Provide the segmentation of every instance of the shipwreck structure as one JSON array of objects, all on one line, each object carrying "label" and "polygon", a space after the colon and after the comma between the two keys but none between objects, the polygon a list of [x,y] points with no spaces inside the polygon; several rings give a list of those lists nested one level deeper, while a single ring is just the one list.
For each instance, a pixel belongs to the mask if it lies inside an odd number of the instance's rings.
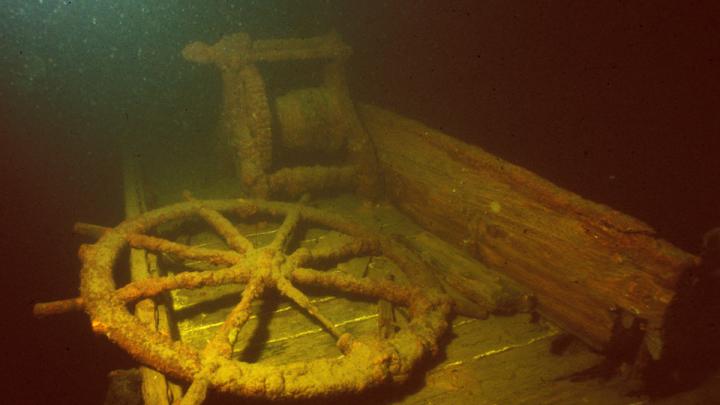
[{"label": "shipwreck structure", "polygon": [[[375,154],[367,134],[357,116],[346,85],[343,64],[352,51],[336,34],[307,39],[251,40],[248,34],[239,33],[226,36],[212,46],[199,42],[191,43],[183,49],[183,57],[190,62],[215,64],[222,74],[224,95],[220,127],[220,140],[231,149],[231,155],[243,184],[251,190],[253,195],[264,198],[279,194],[299,195],[302,191],[354,186],[363,194],[376,193],[378,177]],[[257,67],[258,62],[283,62],[317,60],[322,62],[322,81],[316,86],[293,90],[277,98],[274,103],[281,131],[275,137],[280,142],[274,142],[271,127],[272,116],[264,81]],[[343,165],[331,166],[312,165],[289,168],[277,168],[277,161],[273,162],[273,150],[279,147],[291,148],[298,153],[311,154],[315,151],[334,153],[344,152]]]},{"label": "shipwreck structure", "polygon": [[[641,331],[634,353],[638,367],[663,355],[665,316],[683,272],[700,260],[657,237],[650,226],[608,207],[588,201],[502,159],[390,111],[351,101],[342,67],[352,51],[336,34],[306,39],[253,39],[245,33],[225,35],[217,44],[191,43],[181,52],[186,61],[217,66],[223,78],[222,113],[216,136],[221,158],[229,160],[236,169],[236,184],[244,198],[204,199],[185,194],[186,201],[158,208],[147,207],[141,162],[127,154],[125,176],[127,220],[113,229],[78,223],[77,231],[98,240],[79,249],[82,262],[80,297],[35,305],[35,314],[46,315],[82,309],[90,316],[93,330],[108,337],[143,364],[144,400],[156,403],[201,403],[211,389],[251,398],[302,399],[355,394],[386,383],[404,381],[426,360],[445,350],[442,342],[451,323],[458,340],[483,334],[481,321],[489,316],[537,313],[550,322],[527,333],[529,345],[566,331],[596,350],[608,350],[620,328]],[[496,348],[460,342],[463,350],[447,350],[449,360],[426,379],[431,391],[456,392],[471,384],[472,377],[454,372],[476,360],[523,345],[507,342]],[[267,90],[262,64],[293,63],[305,61],[320,71],[315,84],[281,93]],[[242,331],[262,324],[262,311],[289,319],[266,327],[282,336],[272,339],[273,355],[247,354],[255,333]],[[118,287],[113,279],[127,250],[131,282]],[[558,397],[561,388],[549,386],[523,395],[531,401]],[[293,303],[284,309],[261,303],[271,290]],[[350,309],[348,296],[360,299],[362,310]],[[319,357],[296,359],[296,352],[317,352]],[[316,291],[332,291],[341,298],[326,299]],[[318,348],[319,342],[339,349],[336,353]],[[343,191],[354,191],[353,196],[335,197]]]}]

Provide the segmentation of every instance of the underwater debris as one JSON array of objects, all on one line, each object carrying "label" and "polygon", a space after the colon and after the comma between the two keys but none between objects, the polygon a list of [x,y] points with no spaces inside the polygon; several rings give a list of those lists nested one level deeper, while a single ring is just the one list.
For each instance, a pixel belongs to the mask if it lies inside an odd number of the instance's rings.
[{"label": "underwater debris", "polygon": [[[106,336],[142,363],[169,375],[192,382],[181,404],[201,403],[208,388],[214,388],[242,396],[273,399],[312,398],[344,393],[355,393],[388,381],[404,381],[421,359],[438,351],[437,342],[447,329],[451,302],[446,296],[427,286],[407,285],[392,281],[358,278],[342,273],[329,273],[312,269],[313,264],[366,255],[385,255],[411,278],[418,278],[418,260],[408,256],[408,251],[388,238],[376,235],[340,216],[298,204],[252,200],[225,200],[199,201],[187,196],[189,201],[154,210],[125,221],[115,228],[104,230],[96,244],[81,246],[81,298],[65,301],[73,304],[38,304],[35,309],[38,315],[58,312],[57,308],[72,309],[82,306],[89,315],[95,332]],[[250,304],[267,289],[276,289],[298,305],[315,319],[334,337],[343,356],[277,366],[242,362],[230,359],[237,330],[250,318]],[[153,329],[130,313],[126,305],[140,299],[154,297],[173,289],[216,285],[241,282],[246,285],[240,300],[207,346],[200,352]],[[384,340],[375,336],[355,338],[325,317],[296,286],[316,286],[380,300],[408,310],[409,323]],[[180,258],[227,264],[227,268],[142,279],[116,289],[113,279],[113,268],[120,251],[127,245],[140,249],[171,254]],[[192,247],[144,234],[169,221],[183,220],[195,216],[202,217],[232,247],[232,251]],[[302,248],[286,254],[286,244],[301,221],[316,224],[351,235],[354,239],[338,247],[310,249]],[[256,213],[286,217],[269,245],[257,247],[238,231],[222,213],[231,213],[244,218]]]},{"label": "underwater debris", "polygon": [[[377,148],[388,196],[394,205],[424,229],[445,241],[462,248],[474,258],[532,291],[539,313],[597,350],[603,350],[611,339],[614,319],[607,308],[618,307],[647,322],[643,349],[659,354],[663,339],[663,319],[676,292],[679,278],[697,262],[698,258],[659,238],[649,225],[603,205],[586,200],[553,184],[521,167],[515,166],[479,148],[470,146],[415,121],[373,106],[364,105],[357,109]],[[458,180],[463,180],[465,184],[454,193]],[[501,205],[500,210],[492,210],[493,200]]]},{"label": "underwater debris", "polygon": [[[223,108],[220,120],[220,141],[223,147],[232,147],[232,160],[244,185],[253,196],[261,198],[280,195],[299,196],[302,192],[341,188],[355,188],[360,196],[373,199],[379,191],[377,163],[374,150],[367,134],[358,118],[345,81],[344,61],[352,52],[351,48],[342,42],[336,33],[310,38],[265,39],[252,41],[247,33],[227,34],[213,46],[198,41],[187,45],[182,52],[183,57],[190,62],[216,65],[221,71],[223,83]],[[286,62],[300,60],[323,60],[323,82],[322,86],[290,91],[276,100],[278,120],[283,133],[277,137],[284,145],[273,145],[272,117],[265,84],[256,63],[261,62]],[[281,146],[292,149],[325,151],[329,148],[335,153],[345,152],[351,166],[304,166],[285,168],[273,172],[273,149]]]}]

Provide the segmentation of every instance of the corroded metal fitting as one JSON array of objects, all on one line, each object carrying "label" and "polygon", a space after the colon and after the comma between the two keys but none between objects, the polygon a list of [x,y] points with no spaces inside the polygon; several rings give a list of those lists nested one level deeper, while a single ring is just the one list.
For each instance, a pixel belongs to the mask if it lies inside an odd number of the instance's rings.
[{"label": "corroded metal fitting", "polygon": [[[358,392],[389,381],[403,381],[422,358],[436,352],[439,339],[446,330],[451,304],[447,297],[431,289],[385,280],[378,280],[311,269],[315,263],[336,262],[357,256],[386,255],[406,273],[413,274],[418,269],[409,269],[407,264],[420,262],[407,257],[408,252],[393,242],[339,216],[299,204],[240,199],[236,200],[190,201],[154,210],[123,222],[115,228],[107,229],[95,244],[82,246],[81,298],[35,306],[37,315],[55,313],[82,307],[90,316],[93,330],[108,337],[143,364],[191,383],[182,404],[201,403],[209,387],[245,397],[276,399],[310,398]],[[333,335],[342,356],[276,366],[238,361],[230,358],[234,337],[250,316],[251,303],[267,289],[275,289],[294,302],[322,325],[327,332]],[[127,304],[175,289],[197,288],[228,283],[246,284],[240,301],[232,310],[213,338],[202,351],[154,330],[131,314]],[[344,332],[321,313],[300,289],[308,285],[384,301],[407,308],[410,318],[407,325],[387,339],[371,336],[356,337]],[[183,273],[134,281],[117,289],[112,273],[121,252],[126,246],[226,266],[222,269]],[[185,245],[148,235],[151,230],[166,222],[196,217],[204,218],[225,241],[231,250],[210,249]],[[350,242],[335,248],[298,249],[287,253],[287,242],[301,221],[342,232],[353,237]],[[244,219],[256,213],[285,217],[272,243],[258,248],[223,215],[229,213]]]}]

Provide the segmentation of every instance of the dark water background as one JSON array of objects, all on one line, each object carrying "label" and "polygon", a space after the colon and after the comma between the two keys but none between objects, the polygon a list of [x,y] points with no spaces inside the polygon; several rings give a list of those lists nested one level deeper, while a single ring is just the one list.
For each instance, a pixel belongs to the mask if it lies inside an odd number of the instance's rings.
[{"label": "dark water background", "polygon": [[0,350],[7,403],[88,403],[101,402],[108,370],[134,364],[124,354],[91,333],[84,314],[74,314],[37,321],[28,316],[33,302],[77,295],[79,265],[75,255],[79,240],[71,235],[72,224],[79,220],[113,226],[123,218],[119,147],[121,137],[150,136],[166,140],[170,149],[178,138],[208,136],[217,117],[220,98],[218,73],[186,63],[179,54],[184,45],[196,39],[214,43],[223,33],[246,31],[256,38],[317,35],[334,27],[355,50],[347,70],[354,98],[386,107],[484,148],[585,197],[609,205],[652,224],[663,238],[694,252],[704,231],[720,224],[720,65],[720,8],[715,1],[642,2],[498,1],[171,1],[44,1],[4,0],[0,10],[0,198],[3,321]]}]

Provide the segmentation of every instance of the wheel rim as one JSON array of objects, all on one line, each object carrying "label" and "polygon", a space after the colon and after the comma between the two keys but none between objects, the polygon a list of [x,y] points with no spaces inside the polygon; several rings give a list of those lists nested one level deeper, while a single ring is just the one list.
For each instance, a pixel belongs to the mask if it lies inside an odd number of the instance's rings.
[{"label": "wheel rim", "polygon": [[[387,238],[375,235],[358,225],[333,214],[297,204],[248,200],[224,200],[202,201],[192,200],[151,211],[122,223],[104,234],[96,244],[82,247],[81,295],[95,331],[105,335],[144,364],[192,383],[187,395],[188,403],[201,401],[209,387],[247,397],[280,398],[305,398],[357,392],[390,380],[403,380],[422,357],[437,350],[437,342],[446,329],[450,305],[445,297],[432,291],[387,281],[355,278],[349,275],[324,273],[307,267],[318,260],[382,254],[391,258],[403,270],[406,252]],[[243,325],[250,313],[249,304],[267,288],[278,290],[317,320],[335,337],[343,356],[275,366],[229,359],[233,342],[229,335]],[[201,351],[149,328],[129,312],[126,304],[178,288],[191,288],[229,283],[246,283],[242,298],[208,345]],[[389,339],[355,338],[337,328],[315,308],[296,286],[317,286],[387,301],[408,308],[410,323]],[[117,289],[113,280],[113,269],[119,254],[128,245],[137,248],[174,254],[184,258],[202,258],[210,263],[225,264],[227,268],[136,281]],[[144,234],[165,222],[184,219],[199,215],[214,228],[234,250],[229,251],[188,247]],[[350,235],[355,240],[338,248],[313,250],[302,248],[286,254],[285,244],[300,221],[312,223]],[[286,216],[273,241],[268,246],[256,247],[236,230],[221,213],[231,212],[243,219],[256,213]]]}]

